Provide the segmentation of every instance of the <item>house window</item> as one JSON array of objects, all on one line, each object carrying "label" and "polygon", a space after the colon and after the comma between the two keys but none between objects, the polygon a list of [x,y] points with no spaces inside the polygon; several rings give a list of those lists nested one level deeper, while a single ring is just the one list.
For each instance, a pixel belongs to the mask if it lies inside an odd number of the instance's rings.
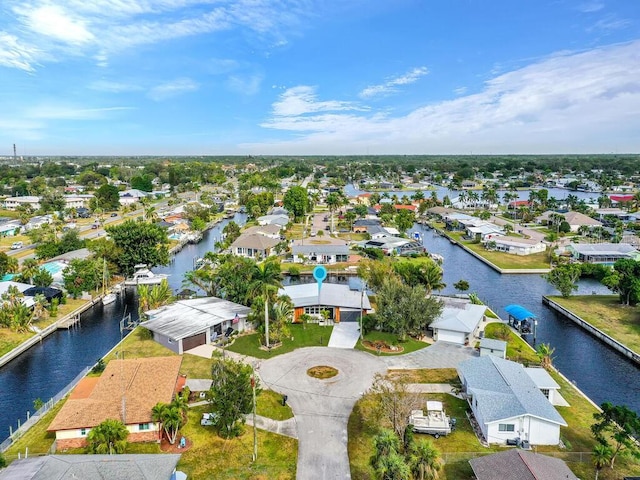
[{"label": "house window", "polygon": [[145,431],[150,430],[150,424],[148,423],[140,423],[138,426],[138,430],[141,431]]},{"label": "house window", "polygon": [[82,428],[81,430],[80,428],[80,435],[83,436],[83,437],[87,435],[87,430],[86,428]]},{"label": "house window", "polygon": [[543,389],[545,388],[541,389],[541,391],[546,398],[549,399],[549,395],[550,391],[549,389]]},{"label": "house window", "polygon": [[515,430],[515,425],[513,424],[499,424],[498,426],[499,432],[514,432]]}]

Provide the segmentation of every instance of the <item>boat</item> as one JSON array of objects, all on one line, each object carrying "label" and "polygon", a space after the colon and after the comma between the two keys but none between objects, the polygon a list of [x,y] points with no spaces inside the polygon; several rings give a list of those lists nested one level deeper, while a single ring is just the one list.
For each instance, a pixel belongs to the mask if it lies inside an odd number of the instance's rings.
[{"label": "boat", "polygon": [[436,438],[447,435],[452,432],[456,422],[445,414],[442,402],[436,401],[426,401],[426,413],[421,410],[412,410],[408,423],[413,426],[413,431],[417,433],[431,434]]},{"label": "boat", "polygon": [[106,294],[106,286],[108,282],[108,274],[106,264],[106,259],[104,259],[103,267],[102,300],[102,305],[107,305],[113,303],[117,299],[117,295],[111,292]]},{"label": "boat", "polygon": [[163,280],[167,279],[168,275],[166,274],[155,274],[148,268],[146,264],[138,264],[134,266],[135,271],[132,277],[125,280],[124,285],[126,286],[149,285],[155,285],[160,284]]}]

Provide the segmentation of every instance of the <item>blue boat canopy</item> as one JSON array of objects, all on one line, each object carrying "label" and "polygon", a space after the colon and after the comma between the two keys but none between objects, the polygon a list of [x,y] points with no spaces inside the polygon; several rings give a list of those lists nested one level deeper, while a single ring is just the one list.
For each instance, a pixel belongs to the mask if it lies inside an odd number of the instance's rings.
[{"label": "blue boat canopy", "polygon": [[530,318],[536,318],[535,314],[529,311],[525,308],[519,305],[512,304],[505,307],[505,310],[514,318],[519,321],[523,321]]}]

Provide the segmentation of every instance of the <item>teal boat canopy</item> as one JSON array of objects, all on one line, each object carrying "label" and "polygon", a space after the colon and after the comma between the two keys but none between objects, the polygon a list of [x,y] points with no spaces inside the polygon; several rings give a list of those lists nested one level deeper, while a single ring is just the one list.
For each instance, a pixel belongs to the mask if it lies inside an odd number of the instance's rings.
[{"label": "teal boat canopy", "polygon": [[523,321],[532,318],[536,318],[535,314],[534,314],[525,308],[519,305],[512,304],[505,307],[505,309],[509,314],[510,316],[514,318],[518,321]]}]

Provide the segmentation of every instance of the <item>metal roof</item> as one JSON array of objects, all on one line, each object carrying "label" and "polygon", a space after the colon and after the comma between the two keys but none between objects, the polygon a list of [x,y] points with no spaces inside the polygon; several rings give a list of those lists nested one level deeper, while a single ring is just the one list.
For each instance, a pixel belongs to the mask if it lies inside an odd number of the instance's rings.
[{"label": "metal roof", "polygon": [[363,297],[360,291],[350,289],[349,285],[328,283],[323,283],[320,292],[320,298],[318,295],[318,287],[317,283],[310,283],[306,284],[284,286],[279,292],[290,297],[295,307],[301,307],[317,305],[347,308],[360,309],[362,299],[362,309],[371,310],[371,306],[366,291]]},{"label": "metal roof", "polygon": [[463,308],[456,308],[448,306],[444,307],[440,316],[430,324],[430,328],[435,329],[462,332],[466,334],[473,332],[481,321],[486,310],[486,306],[467,303]]},{"label": "metal roof", "polygon": [[468,392],[472,394],[477,403],[477,407],[486,423],[493,423],[501,420],[528,415],[561,425],[566,426],[567,424],[520,364],[493,356],[482,356],[462,362],[458,367]]},{"label": "metal roof", "polygon": [[517,320],[521,321],[532,318],[536,318],[536,315],[531,312],[525,308],[519,305],[512,304],[505,307],[505,310],[513,317]]},{"label": "metal roof", "polygon": [[251,308],[239,304],[215,297],[204,297],[194,299],[180,300],[170,305],[146,312],[149,320],[141,322],[141,326],[175,340],[179,340],[202,332],[209,328],[229,320],[233,320],[237,314],[239,318],[246,318]]},{"label": "metal roof", "polygon": [[318,245],[295,245],[291,247],[293,255],[301,254],[305,255],[312,254],[322,254],[349,255],[349,249],[348,245],[340,245],[320,244]]},{"label": "metal roof", "polygon": [[500,340],[488,338],[485,337],[480,340],[480,348],[492,349],[493,350],[506,351],[507,347],[507,342]]}]

